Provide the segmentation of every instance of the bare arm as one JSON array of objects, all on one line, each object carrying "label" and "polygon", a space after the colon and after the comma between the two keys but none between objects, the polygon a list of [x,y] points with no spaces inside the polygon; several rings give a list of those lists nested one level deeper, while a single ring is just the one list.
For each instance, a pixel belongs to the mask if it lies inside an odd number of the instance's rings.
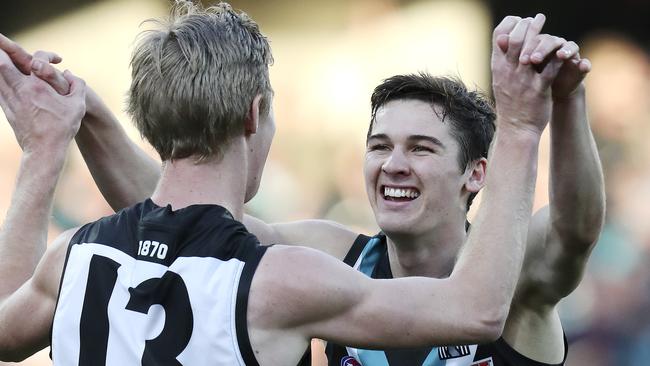
[{"label": "bare arm", "polygon": [[[86,113],[81,127],[76,136],[76,141],[94,179],[104,197],[115,211],[148,198],[155,188],[160,174],[160,163],[151,158],[128,137],[117,119],[93,90],[87,86],[86,93]],[[8,55],[15,66],[25,75],[32,74],[45,81],[60,94],[66,95],[70,88],[69,82],[64,78],[62,73],[50,64],[62,61],[61,57],[52,52],[38,51],[32,56],[16,43],[0,34],[0,48]]]},{"label": "bare arm", "polygon": [[[120,123],[100,98],[91,88],[87,86],[86,105],[86,112],[81,126],[75,138],[84,159],[101,193],[115,211],[147,198],[153,192],[160,175],[160,163],[150,157],[127,136]],[[358,234],[337,223],[323,220],[305,220],[285,223],[269,224],[247,214],[244,218],[245,226],[265,244],[282,243],[289,245],[301,245],[317,249],[341,259],[346,255]],[[51,52],[37,51],[33,57],[17,44],[0,34],[0,48],[9,54],[16,67],[26,74],[31,72],[48,83],[61,94],[68,94],[69,84],[58,70],[50,64],[61,62],[61,57]]]},{"label": "bare arm", "polygon": [[77,229],[72,229],[59,236],[51,245],[36,268],[34,275],[9,297],[0,301],[0,361],[17,362],[21,361],[49,345],[49,332],[52,324],[65,257],[69,242]]},{"label": "bare arm", "polygon": [[262,260],[253,280],[248,309],[251,341],[261,364],[288,364],[298,359],[312,337],[364,348],[389,347],[410,347],[434,344],[478,343],[494,340],[501,334],[521,266],[526,229],[530,215],[539,136],[504,130],[499,133],[492,152],[494,164],[488,172],[488,188],[467,244],[452,275],[447,279],[409,277],[392,280],[372,280],[332,258],[305,248],[271,247]]},{"label": "bare arm", "polygon": [[[557,37],[552,41],[547,42],[551,52],[557,51],[555,56],[564,54],[566,61],[553,85],[553,110],[551,124],[551,158],[549,192],[550,204],[534,215],[529,234],[525,265],[511,312],[504,331],[504,337],[516,350],[530,358],[547,363],[560,363],[565,355],[563,333],[556,307],[560,300],[571,293],[579,284],[589,255],[602,229],[605,207],[603,175],[595,143],[588,122],[585,103],[585,91],[582,80],[590,70],[589,60],[580,58],[576,44]],[[545,52],[545,45],[541,43],[537,48]]]},{"label": "bare arm", "polygon": [[102,194],[115,211],[143,200],[151,195],[156,185],[160,175],[160,163],[150,157],[128,137],[119,122],[95,92],[87,87],[87,112],[83,119],[81,127],[75,139],[85,161],[96,183]]},{"label": "bare arm", "polygon": [[70,84],[70,93],[64,96],[60,95],[44,82],[33,76],[26,76],[16,69],[7,55],[0,50],[0,103],[22,149],[23,153],[15,191],[0,237],[0,346],[0,357],[12,360],[21,359],[47,344],[47,331],[51,322],[58,284],[56,275],[60,273],[60,255],[48,255],[34,276],[34,271],[45,251],[47,229],[54,191],[64,163],[67,148],[78,128],[85,110],[84,99],[85,86],[82,80],[68,74],[64,75]]},{"label": "bare arm", "polygon": [[354,241],[359,234],[338,223],[325,220],[305,220],[283,223],[268,224],[259,219],[246,214],[243,221],[248,230],[257,236],[261,243],[266,244],[270,244],[281,243],[285,245],[303,246],[315,249],[331,255],[342,261],[350,249]]},{"label": "bare arm", "polygon": [[[472,343],[494,340],[501,334],[521,268],[527,231],[531,213],[539,138],[551,114],[550,84],[559,67],[557,63],[545,72],[539,73],[529,68],[519,68],[517,59],[530,21],[509,17],[495,31],[495,43],[511,32],[506,53],[495,48],[493,56],[494,83],[499,127],[491,150],[485,195],[467,243],[451,276],[446,279],[408,277],[395,280],[372,280],[333,260],[306,249],[279,247],[270,248],[260,264],[251,288],[249,323],[252,328],[251,339],[263,362],[282,364],[280,360],[265,360],[266,350],[277,349],[282,342],[304,347],[311,336],[364,348],[416,346],[420,345]],[[277,337],[278,330],[287,330],[287,337]],[[535,20],[537,27],[544,23],[541,18]],[[300,336],[292,338],[296,330]]]}]

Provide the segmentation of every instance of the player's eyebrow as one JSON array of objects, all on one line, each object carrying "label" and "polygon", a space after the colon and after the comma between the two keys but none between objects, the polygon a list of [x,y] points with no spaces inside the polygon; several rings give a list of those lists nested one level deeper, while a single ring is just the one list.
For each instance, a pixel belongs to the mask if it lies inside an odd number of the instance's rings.
[{"label": "player's eyebrow", "polygon": [[440,140],[432,136],[424,135],[410,135],[407,140],[410,142],[413,142],[423,140],[427,141],[435,145],[436,145],[442,149],[446,148],[445,144],[440,141]]},{"label": "player's eyebrow", "polygon": [[385,134],[373,134],[367,138],[367,142],[371,140],[389,140],[388,136]]}]

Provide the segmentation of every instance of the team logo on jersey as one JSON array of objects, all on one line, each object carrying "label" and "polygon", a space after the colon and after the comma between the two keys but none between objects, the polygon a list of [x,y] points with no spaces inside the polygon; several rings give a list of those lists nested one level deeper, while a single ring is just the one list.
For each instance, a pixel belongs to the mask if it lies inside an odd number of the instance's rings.
[{"label": "team logo on jersey", "polygon": [[475,362],[470,365],[471,366],[494,366],[493,361],[491,357],[484,359]]},{"label": "team logo on jersey", "polygon": [[340,365],[343,366],[362,366],[362,364],[354,358],[350,356],[345,356],[345,357],[341,359],[341,361]]},{"label": "team logo on jersey", "polygon": [[[456,358],[465,356],[470,355],[471,351],[470,352],[470,347],[465,345],[466,346],[447,346],[438,348],[438,353],[440,360],[444,360]],[[479,365],[482,366],[484,365]]]}]

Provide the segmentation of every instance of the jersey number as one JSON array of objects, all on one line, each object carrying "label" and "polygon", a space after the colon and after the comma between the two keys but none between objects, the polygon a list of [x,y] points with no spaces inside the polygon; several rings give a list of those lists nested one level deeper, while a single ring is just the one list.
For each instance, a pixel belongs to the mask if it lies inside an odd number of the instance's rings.
[{"label": "jersey number", "polygon": [[[154,339],[146,340],[141,362],[142,366],[163,365],[181,365],[176,358],[187,346],[191,337],[193,325],[193,317],[188,292],[183,280],[178,274],[168,271],[160,278],[153,278],[140,283],[137,287],[129,289],[130,295],[126,310],[147,314],[152,305],[161,305],[165,311],[165,323],[159,336]],[[92,255],[80,323],[80,345],[79,366],[106,365],[109,330],[108,305],[117,279],[119,263],[109,258],[97,255]]]}]

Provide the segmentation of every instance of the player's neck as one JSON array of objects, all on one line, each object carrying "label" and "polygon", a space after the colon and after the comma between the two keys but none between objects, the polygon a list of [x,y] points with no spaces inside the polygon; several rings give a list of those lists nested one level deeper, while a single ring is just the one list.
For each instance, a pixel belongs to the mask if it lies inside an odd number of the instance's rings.
[{"label": "player's neck", "polygon": [[171,208],[175,210],[195,204],[213,204],[222,206],[230,211],[235,219],[242,221],[246,184],[246,164],[244,159],[235,154],[226,154],[222,160],[196,164],[192,158],[168,161],[163,164],[162,173],[156,189],[152,195],[152,200],[160,206],[171,204]]},{"label": "player's neck", "polygon": [[393,277],[420,276],[442,278],[448,277],[452,271],[459,251],[466,237],[466,233],[463,225],[447,223],[424,234],[414,235],[392,235],[387,238],[389,260]]}]

